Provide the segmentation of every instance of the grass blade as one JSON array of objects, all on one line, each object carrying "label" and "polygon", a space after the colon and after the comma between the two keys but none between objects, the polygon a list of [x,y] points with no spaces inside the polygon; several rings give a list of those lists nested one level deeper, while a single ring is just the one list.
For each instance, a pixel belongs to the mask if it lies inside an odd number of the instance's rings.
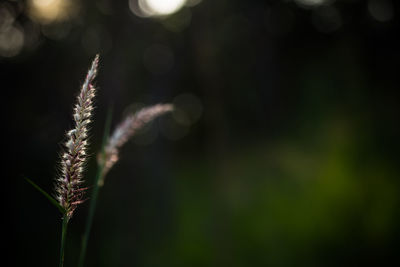
[{"label": "grass blade", "polygon": [[36,189],[41,193],[55,206],[59,209],[62,214],[65,214],[65,209],[59,204],[57,200],[52,197],[36,184],[31,180],[30,179],[25,177],[25,180],[29,183]]}]

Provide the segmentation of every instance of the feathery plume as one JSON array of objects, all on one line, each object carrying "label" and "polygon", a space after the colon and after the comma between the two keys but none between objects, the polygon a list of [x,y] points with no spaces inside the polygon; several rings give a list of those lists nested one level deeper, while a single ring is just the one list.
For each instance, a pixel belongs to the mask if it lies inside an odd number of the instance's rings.
[{"label": "feathery plume", "polygon": [[83,202],[82,199],[85,188],[81,188],[82,180],[82,176],[84,165],[87,159],[86,151],[88,146],[88,125],[90,122],[93,105],[92,101],[95,95],[95,89],[92,83],[97,73],[99,57],[97,54],[88,72],[79,94],[77,97],[77,102],[74,107],[73,119],[74,121],[74,128],[66,133],[67,140],[64,145],[65,147],[61,159],[61,174],[56,181],[56,197],[60,204],[65,209],[67,218],[71,218],[76,207]]},{"label": "feathery plume", "polygon": [[146,107],[133,114],[129,114],[116,128],[109,139],[105,147],[103,156],[102,154],[98,154],[98,160],[99,164],[103,165],[103,174],[99,181],[99,185],[103,185],[104,183],[105,176],[112,167],[119,159],[119,149],[132,137],[141,129],[147,124],[151,121],[159,116],[164,114],[173,110],[173,104],[157,104],[152,106]]}]

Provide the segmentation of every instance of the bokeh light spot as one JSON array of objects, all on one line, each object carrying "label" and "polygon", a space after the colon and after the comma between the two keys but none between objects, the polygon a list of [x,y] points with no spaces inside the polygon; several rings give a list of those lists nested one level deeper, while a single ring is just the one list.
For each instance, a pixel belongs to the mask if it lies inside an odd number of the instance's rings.
[{"label": "bokeh light spot", "polygon": [[15,13],[12,8],[11,8],[7,5],[1,5],[0,8],[0,30],[2,30],[12,25],[15,20]]},{"label": "bokeh light spot", "polygon": [[295,0],[295,2],[299,5],[303,7],[314,7],[328,4],[334,1],[332,0]]},{"label": "bokeh light spot", "polygon": [[174,13],[178,11],[186,4],[187,0],[129,0],[129,7],[132,12],[136,15],[140,17],[165,17]]},{"label": "bokeh light spot", "polygon": [[[177,13],[179,11],[184,7],[192,7],[198,5],[202,0],[129,0],[128,2],[129,8],[136,16],[144,18],[152,17],[159,18],[163,19],[168,17],[173,14]],[[188,17],[190,22],[190,16],[186,16],[189,14],[186,13],[178,19],[182,21],[182,17],[184,22],[188,21],[187,19]],[[181,28],[185,28],[181,26],[185,23],[178,25],[178,30],[174,28],[172,31],[180,31]]]},{"label": "bokeh light spot", "polygon": [[181,8],[183,7],[186,1],[187,0],[145,0],[146,3],[148,7],[154,14],[162,16],[163,15],[168,15],[176,12]]},{"label": "bokeh light spot", "polygon": [[389,0],[370,0],[368,3],[368,10],[371,16],[376,20],[380,22],[385,22],[390,20],[393,19],[394,15],[393,5],[391,1]]},{"label": "bokeh light spot", "polygon": [[21,50],[23,46],[24,42],[24,35],[22,31],[18,28],[14,26],[11,26],[6,29],[1,31],[0,32],[0,56],[5,57],[12,57],[17,55]]},{"label": "bokeh light spot", "polygon": [[142,17],[147,17],[156,16],[156,14],[148,5],[147,1],[145,0],[138,0],[138,9],[139,7],[138,13],[140,13]]},{"label": "bokeh light spot", "polygon": [[47,24],[51,23],[55,21],[63,21],[67,20],[76,14],[78,10],[78,2],[71,0],[28,0],[28,12],[30,16],[34,20],[43,24]]}]

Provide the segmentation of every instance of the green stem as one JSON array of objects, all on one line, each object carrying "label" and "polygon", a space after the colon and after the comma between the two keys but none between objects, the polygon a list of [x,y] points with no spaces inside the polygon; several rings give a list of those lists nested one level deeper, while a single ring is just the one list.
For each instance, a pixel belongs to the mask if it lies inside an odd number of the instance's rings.
[{"label": "green stem", "polygon": [[101,152],[101,156],[103,159],[101,165],[99,162],[96,176],[94,182],[94,186],[92,196],[90,202],[88,217],[86,223],[84,235],[83,235],[78,267],[83,267],[84,262],[86,254],[87,247],[88,241],[90,234],[94,215],[97,203],[98,195],[99,195],[100,187],[99,182],[103,175],[104,164],[105,158],[105,154],[104,150],[108,139],[110,126],[111,122],[112,112],[112,108],[110,108],[107,115],[102,143]]},{"label": "green stem", "polygon": [[83,267],[84,262],[85,258],[88,241],[89,236],[90,234],[95,210],[97,203],[98,196],[100,189],[100,185],[99,187],[98,182],[103,172],[103,166],[99,166],[98,169],[96,176],[95,181],[94,187],[90,203],[89,211],[88,216],[86,223],[85,231],[84,235],[82,239],[82,243],[80,255],[79,260],[78,267]]},{"label": "green stem", "polygon": [[64,258],[65,242],[67,231],[68,221],[69,219],[67,215],[65,213],[63,219],[62,223],[62,227],[61,242],[60,255],[59,266],[62,267],[63,267],[64,262]]}]

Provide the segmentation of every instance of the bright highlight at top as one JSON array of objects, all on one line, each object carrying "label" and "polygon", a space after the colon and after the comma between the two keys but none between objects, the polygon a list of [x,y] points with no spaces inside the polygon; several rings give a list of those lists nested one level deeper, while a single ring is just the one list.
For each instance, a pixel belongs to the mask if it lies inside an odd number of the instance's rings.
[{"label": "bright highlight at top", "polygon": [[186,0],[145,0],[146,3],[149,10],[150,11],[156,15],[168,15],[176,12],[183,7],[184,3],[185,4]]}]

